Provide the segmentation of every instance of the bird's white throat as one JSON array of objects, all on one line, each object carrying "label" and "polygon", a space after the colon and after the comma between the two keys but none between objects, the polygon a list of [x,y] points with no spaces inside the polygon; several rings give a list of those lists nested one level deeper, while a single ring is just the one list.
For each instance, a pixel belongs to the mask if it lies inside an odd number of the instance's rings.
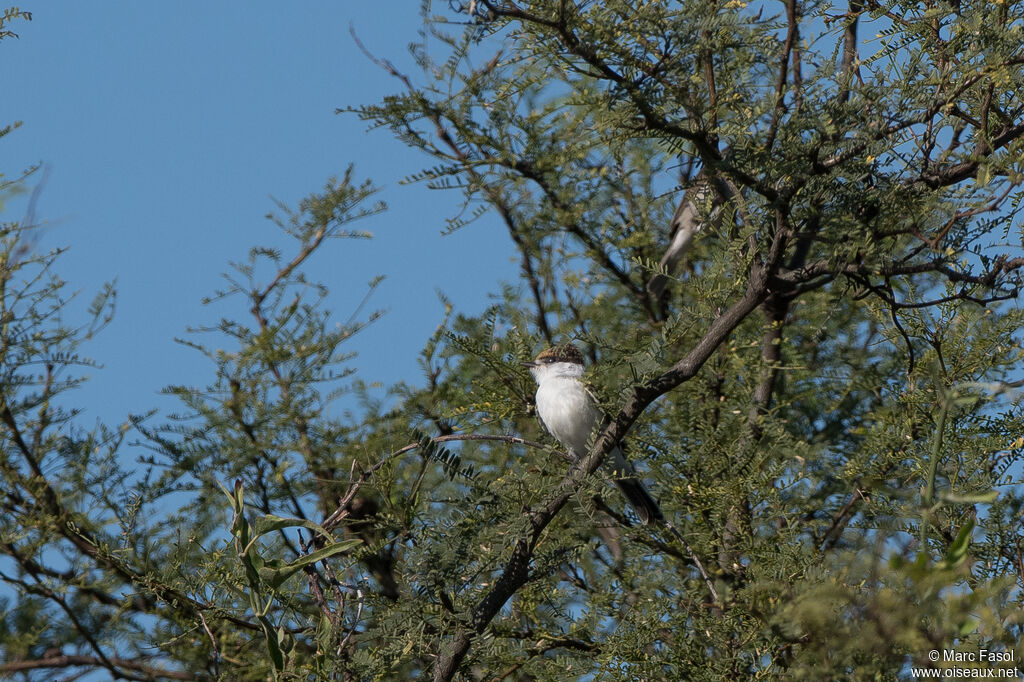
[{"label": "bird's white throat", "polygon": [[554,362],[550,363],[539,364],[530,368],[530,371],[538,385],[542,385],[548,380],[554,378],[571,378],[578,379],[583,375],[584,371],[583,365],[577,363],[565,362]]}]

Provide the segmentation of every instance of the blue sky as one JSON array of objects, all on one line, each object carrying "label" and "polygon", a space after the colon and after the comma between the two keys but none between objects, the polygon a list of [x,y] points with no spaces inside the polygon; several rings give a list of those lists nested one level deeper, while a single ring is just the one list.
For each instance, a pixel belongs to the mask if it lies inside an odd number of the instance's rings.
[{"label": "blue sky", "polygon": [[[206,384],[213,366],[195,352],[172,341],[188,328],[242,309],[203,306],[200,300],[218,287],[229,260],[243,260],[253,244],[284,244],[278,230],[263,217],[274,208],[271,196],[292,205],[355,162],[356,178],[372,177],[390,209],[356,226],[375,233],[372,241],[335,241],[315,257],[311,269],[332,289],[331,308],[345,321],[375,275],[387,276],[368,306],[386,308],[388,314],[353,341],[361,377],[367,381],[418,380],[415,354],[444,313],[434,290],[441,289],[461,312],[478,313],[500,281],[515,279],[517,269],[509,240],[495,220],[489,218],[443,238],[444,217],[454,212],[459,196],[397,183],[430,161],[348,114],[336,115],[335,109],[373,101],[401,87],[360,52],[349,34],[350,23],[373,54],[390,59],[415,78],[416,70],[407,50],[421,26],[417,3],[346,2],[146,3],[128,1],[91,3],[50,0],[20,4],[34,19],[11,26],[21,37],[0,42],[5,97],[0,98],[0,125],[22,120],[21,128],[0,141],[0,171],[8,177],[39,161],[52,169],[37,206],[37,218],[47,223],[40,247],[70,246],[58,263],[58,273],[82,294],[73,305],[83,311],[103,282],[116,278],[119,295],[115,321],[85,348],[104,368],[91,373],[89,385],[67,402],[86,407],[83,425],[98,418],[113,424],[153,406],[167,412],[177,405],[157,393],[165,384]],[[3,220],[21,218],[13,202]]]}]

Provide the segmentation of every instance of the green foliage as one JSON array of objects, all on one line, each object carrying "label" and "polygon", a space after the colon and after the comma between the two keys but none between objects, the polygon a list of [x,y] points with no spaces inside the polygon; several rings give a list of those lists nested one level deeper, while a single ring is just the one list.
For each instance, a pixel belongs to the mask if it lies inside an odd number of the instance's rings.
[{"label": "green foliage", "polygon": [[29,21],[33,18],[31,12],[24,11],[15,6],[4,9],[0,18],[0,40],[13,37],[17,38],[18,34],[8,28],[11,23],[16,20],[22,20]]},{"label": "green foliage", "polygon": [[[306,277],[304,265],[333,239],[369,237],[350,225],[381,211],[372,185],[347,173],[298,205],[271,215],[287,242],[252,248],[208,302],[225,311],[221,321],[182,340],[210,359],[209,384],[168,388],[182,403],[182,414],[134,416],[124,427],[82,430],[72,409],[82,342],[108,318],[114,290],[106,289],[90,310],[95,323],[69,328],[53,254],[35,254],[27,225],[5,224],[0,299],[0,471],[6,487],[0,578],[15,590],[0,619],[3,672],[40,680],[56,668],[103,669],[118,677],[228,679],[894,679],[931,664],[928,651],[1021,651],[1024,418],[1020,408],[1022,231],[1020,221],[1024,5],[1016,1],[947,5],[787,3],[780,13],[765,3],[477,1],[427,19],[422,43],[412,46],[422,83],[378,59],[402,92],[351,111],[431,157],[406,177],[461,199],[446,229],[504,229],[521,268],[520,280],[501,284],[484,314],[459,315],[457,293],[419,356],[422,377],[374,392],[357,377],[353,343],[379,313],[363,312],[369,293],[333,292]],[[584,460],[569,464],[536,420],[532,380],[521,364],[548,343],[577,342],[609,421]],[[622,436],[671,525],[635,523],[598,464]],[[691,199],[703,220],[685,257],[671,259],[673,208],[703,187],[714,194]],[[355,310],[339,325],[334,310]]]}]

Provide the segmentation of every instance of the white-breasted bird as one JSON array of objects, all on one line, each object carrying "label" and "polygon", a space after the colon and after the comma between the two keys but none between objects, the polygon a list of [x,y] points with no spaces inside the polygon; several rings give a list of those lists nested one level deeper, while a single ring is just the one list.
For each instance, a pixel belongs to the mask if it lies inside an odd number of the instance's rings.
[{"label": "white-breasted bird", "polygon": [[[540,353],[534,361],[525,363],[538,385],[535,399],[538,414],[546,429],[567,451],[574,460],[579,460],[587,454],[588,443],[596,428],[606,420],[595,398],[581,378],[584,371],[583,355],[572,343],[552,346]],[[661,509],[638,478],[632,465],[626,458],[621,447],[617,444],[608,454],[614,481],[644,524],[663,519]]]}]

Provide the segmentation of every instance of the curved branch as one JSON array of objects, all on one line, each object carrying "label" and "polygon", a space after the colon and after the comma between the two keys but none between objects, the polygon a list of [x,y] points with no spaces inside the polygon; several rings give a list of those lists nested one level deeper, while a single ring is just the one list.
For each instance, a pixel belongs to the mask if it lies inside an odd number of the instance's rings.
[{"label": "curved branch", "polygon": [[798,43],[800,39],[798,10],[796,0],[786,0],[787,28],[787,33],[779,63],[775,89],[775,103],[769,128],[766,138],[765,147],[769,152],[773,148],[782,116],[785,112],[785,95],[787,78],[791,57],[794,61],[793,70],[795,86],[799,87],[799,63],[798,59],[799,49]]},{"label": "curved branch", "polygon": [[[98,657],[82,655],[58,655],[35,659],[15,660],[0,664],[0,673],[9,674],[44,669],[59,669],[73,667],[107,667]],[[109,660],[118,668],[138,672],[144,676],[136,679],[160,679],[191,680],[196,679],[196,674],[189,672],[168,670],[151,667],[134,661],[115,657]]]}]

